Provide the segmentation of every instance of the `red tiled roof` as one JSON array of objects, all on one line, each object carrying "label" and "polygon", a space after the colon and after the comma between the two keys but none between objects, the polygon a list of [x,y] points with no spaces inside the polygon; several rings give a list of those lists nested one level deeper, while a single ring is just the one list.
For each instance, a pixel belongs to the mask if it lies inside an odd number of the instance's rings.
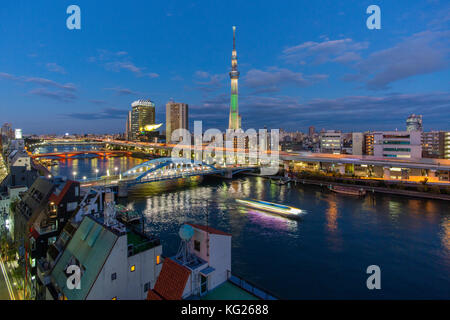
[{"label": "red tiled roof", "polygon": [[147,300],[163,300],[154,290],[150,290],[148,291]]},{"label": "red tiled roof", "polygon": [[166,258],[163,263],[162,268],[155,285],[154,289],[152,293],[149,292],[147,299],[154,300],[158,296],[166,300],[181,300],[185,287],[191,272],[189,269],[179,264],[168,258]]},{"label": "red tiled roof", "polygon": [[50,199],[49,197],[50,202],[54,202],[56,205],[60,205],[59,204],[67,192],[70,188],[72,184],[73,184],[77,182],[71,180],[67,180],[63,188],[59,194],[60,195],[55,195],[53,192],[50,197]]},{"label": "red tiled roof", "polygon": [[189,223],[186,224],[190,225],[195,228],[202,230],[211,234],[214,234],[228,236],[233,236],[229,233],[227,233],[217,229],[212,228],[212,227],[201,225]]}]

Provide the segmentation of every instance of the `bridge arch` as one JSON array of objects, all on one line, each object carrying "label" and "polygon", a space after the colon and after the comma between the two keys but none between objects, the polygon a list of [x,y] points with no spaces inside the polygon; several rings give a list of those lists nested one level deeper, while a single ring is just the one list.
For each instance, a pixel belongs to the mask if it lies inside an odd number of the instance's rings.
[{"label": "bridge arch", "polygon": [[123,175],[125,177],[136,176],[135,181],[139,182],[143,179],[150,174],[154,172],[162,171],[167,168],[184,171],[186,169],[191,173],[198,169],[204,172],[207,171],[218,171],[218,169],[211,165],[200,161],[192,160],[184,158],[179,158],[165,157],[151,160],[144,162],[126,171]]}]

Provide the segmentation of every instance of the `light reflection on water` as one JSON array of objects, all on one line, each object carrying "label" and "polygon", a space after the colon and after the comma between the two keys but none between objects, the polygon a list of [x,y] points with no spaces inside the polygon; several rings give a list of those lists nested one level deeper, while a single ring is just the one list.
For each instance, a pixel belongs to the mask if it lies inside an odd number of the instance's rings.
[{"label": "light reflection on water", "polygon": [[[447,202],[372,194],[362,198],[334,194],[325,189],[305,185],[291,186],[279,186],[261,178],[248,177],[231,180],[193,179],[187,182],[180,180],[169,183],[154,183],[139,187],[131,192],[129,199],[119,200],[129,207],[144,213],[146,220],[146,231],[161,237],[164,254],[169,255],[175,254],[179,244],[178,229],[183,222],[207,224],[232,234],[232,271],[285,298],[435,298],[448,299],[450,295],[450,222]],[[298,222],[241,207],[236,203],[235,198],[253,198],[288,205],[308,211],[306,215]],[[92,174],[96,167],[109,168],[120,165],[123,171],[145,160],[122,157],[108,159],[84,159],[68,161],[56,171],[71,173],[74,167],[82,174]],[[376,292],[368,291],[365,284],[367,277],[365,271],[370,264],[379,264],[382,271],[382,290]]]}]

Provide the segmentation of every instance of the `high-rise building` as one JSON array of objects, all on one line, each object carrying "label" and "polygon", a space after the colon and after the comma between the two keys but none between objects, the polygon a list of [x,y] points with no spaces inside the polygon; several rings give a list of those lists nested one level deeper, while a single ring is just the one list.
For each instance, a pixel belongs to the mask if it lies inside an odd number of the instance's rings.
[{"label": "high-rise building", "polygon": [[315,131],[315,127],[314,126],[310,126],[309,129],[309,136],[312,137],[314,135]]},{"label": "high-rise building", "polygon": [[172,134],[175,130],[180,129],[184,129],[188,130],[188,104],[182,103],[177,103],[170,100],[166,105],[166,142],[179,141],[179,139],[172,139]]},{"label": "high-rise building", "polygon": [[231,99],[230,104],[229,125],[229,129],[237,130],[241,128],[241,116],[239,115],[238,102],[238,83],[239,73],[237,65],[237,56],[235,42],[235,31],[237,27],[233,26],[233,40],[232,63],[232,69],[230,73],[229,73],[231,81]]},{"label": "high-rise building", "polygon": [[132,103],[131,120],[131,140],[137,140],[145,131],[145,127],[149,125],[155,125],[155,104],[150,100],[137,100]]},{"label": "high-rise building", "polygon": [[10,140],[14,138],[14,135],[11,124],[9,123],[4,123],[2,127],[1,128],[1,140],[2,144],[5,144]]},{"label": "high-rise building", "polygon": [[412,114],[407,118],[406,123],[406,130],[409,131],[423,131],[422,122],[422,115],[418,115]]},{"label": "high-rise building", "polygon": [[128,111],[127,116],[126,125],[125,138],[126,140],[130,140],[131,138],[131,111]]}]

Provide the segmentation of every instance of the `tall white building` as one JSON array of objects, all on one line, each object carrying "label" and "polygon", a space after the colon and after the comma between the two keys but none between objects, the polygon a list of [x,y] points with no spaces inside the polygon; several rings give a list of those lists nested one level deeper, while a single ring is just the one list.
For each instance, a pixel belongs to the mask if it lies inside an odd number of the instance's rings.
[{"label": "tall white building", "polygon": [[374,132],[374,156],[385,158],[413,158],[418,159],[422,158],[422,145],[421,140],[422,132],[418,131],[386,131],[384,132]]}]

